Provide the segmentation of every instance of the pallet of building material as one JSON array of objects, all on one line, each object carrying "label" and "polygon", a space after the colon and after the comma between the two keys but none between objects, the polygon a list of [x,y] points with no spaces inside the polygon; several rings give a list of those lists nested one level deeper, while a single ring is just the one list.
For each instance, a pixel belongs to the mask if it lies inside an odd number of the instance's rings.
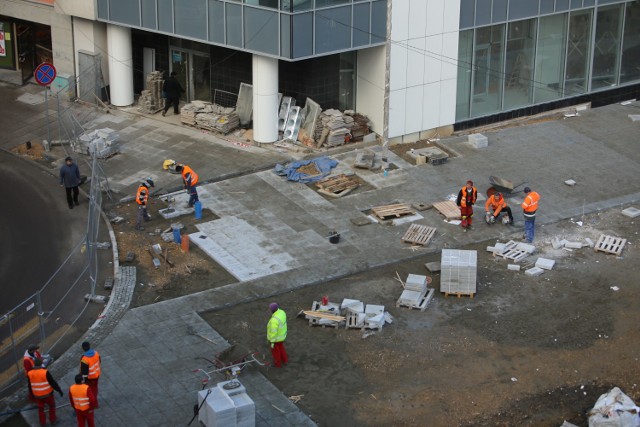
[{"label": "pallet of building material", "polygon": [[452,296],[456,296],[459,298],[465,296],[469,296],[470,298],[474,298],[475,293],[471,292],[467,293],[468,292],[444,292],[445,296],[445,297]]},{"label": "pallet of building material", "polygon": [[620,256],[623,249],[627,241],[627,239],[602,234],[599,238],[594,247],[594,250],[615,255]]},{"label": "pallet of building material", "polygon": [[377,207],[372,208],[371,211],[378,218],[383,220],[393,218],[398,218],[404,216],[416,214],[409,204],[393,204],[391,205],[385,205]]},{"label": "pallet of building material", "polygon": [[444,216],[446,220],[456,220],[461,218],[460,212],[460,208],[452,201],[448,200],[446,201],[442,201],[434,203],[433,206],[438,212]]},{"label": "pallet of building material", "polygon": [[309,322],[309,326],[320,326],[324,327],[326,326],[338,328],[345,319],[345,317],[339,315],[340,311],[339,305],[331,303],[327,309],[323,311],[321,304],[314,300],[311,311],[304,311],[305,317]]},{"label": "pallet of building material", "polygon": [[436,231],[436,227],[423,226],[425,225],[412,224],[404,235],[401,240],[406,243],[410,243],[418,245],[427,246],[434,235]]},{"label": "pallet of building material", "polygon": [[404,301],[400,298],[396,303],[396,307],[404,307],[412,309],[417,309],[421,311],[425,311],[426,307],[433,297],[436,289],[432,288],[427,290],[427,293],[419,300],[417,304],[411,304]]},{"label": "pallet of building material", "polygon": [[332,197],[341,197],[348,194],[360,185],[352,176],[350,177],[343,174],[342,174],[324,179],[316,183],[316,187],[318,187],[320,193]]},{"label": "pallet of building material", "polygon": [[513,260],[514,262],[518,262],[530,255],[533,252],[527,247],[531,245],[524,246],[518,242],[512,241],[508,241],[501,250],[494,250],[494,256],[499,256],[505,259]]}]

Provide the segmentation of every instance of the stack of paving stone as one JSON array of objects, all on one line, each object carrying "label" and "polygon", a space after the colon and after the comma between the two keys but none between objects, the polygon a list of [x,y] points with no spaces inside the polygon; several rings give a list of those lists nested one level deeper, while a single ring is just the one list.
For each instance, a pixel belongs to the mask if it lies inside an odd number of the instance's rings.
[{"label": "stack of paving stone", "polygon": [[75,152],[88,155],[94,155],[99,158],[107,158],[119,153],[119,143],[118,145],[119,135],[115,130],[108,128],[103,128],[101,129],[97,129],[90,132],[86,132],[79,137],[77,141],[72,142],[71,146],[74,151]]},{"label": "stack of paving stone", "polygon": [[205,101],[195,101],[185,105],[181,111],[181,123],[188,124],[203,129],[219,132],[227,134],[239,127],[239,117],[233,108],[225,107]]},{"label": "stack of paving stone", "polygon": [[471,250],[443,249],[441,256],[441,286],[440,291],[447,294],[464,295],[473,296],[476,292],[477,264],[477,251]]},{"label": "stack of paving stone", "polygon": [[141,92],[141,95],[138,101],[138,111],[147,114],[154,114],[164,108],[164,101],[162,97],[163,75],[161,71],[154,71],[148,75],[146,82],[146,89]]},{"label": "stack of paving stone", "polygon": [[398,305],[415,308],[419,308],[427,293],[427,276],[421,275],[409,274],[404,285],[404,289],[400,297],[397,302]]},{"label": "stack of paving stone", "polygon": [[322,112],[317,119],[313,137],[316,142],[316,146],[320,147],[324,146],[331,147],[345,144],[345,136],[350,133],[351,137],[350,141],[354,141],[362,138],[369,133],[369,121],[365,116],[358,114],[351,110],[348,110],[343,113],[338,110],[333,109],[329,109]]},{"label": "stack of paving stone", "polygon": [[344,298],[340,306],[347,320],[346,328],[373,329],[381,330],[385,323],[391,323],[393,318],[386,312],[383,305],[365,304],[359,300],[350,299]]}]

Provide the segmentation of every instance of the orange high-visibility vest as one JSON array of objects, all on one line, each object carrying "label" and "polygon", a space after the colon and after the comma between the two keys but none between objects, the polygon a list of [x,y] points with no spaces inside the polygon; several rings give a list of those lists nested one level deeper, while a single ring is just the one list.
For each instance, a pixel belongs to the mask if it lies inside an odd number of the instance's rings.
[{"label": "orange high-visibility vest", "polygon": [[91,357],[86,356],[86,355],[82,357],[81,362],[87,364],[89,369],[87,379],[96,379],[100,377],[101,370],[100,363],[100,359],[99,355],[97,351],[95,351],[94,355]]},{"label": "orange high-visibility vest", "polygon": [[140,185],[137,191],[136,198],[136,202],[140,205],[146,205],[147,203],[149,192],[147,187],[143,185]]},{"label": "orange high-visibility vest", "polygon": [[182,176],[185,184],[186,186],[189,179],[191,180],[190,185],[191,186],[195,186],[198,182],[198,176],[189,166],[185,165],[183,165]]},{"label": "orange high-visibility vest", "polygon": [[35,368],[27,373],[29,378],[32,392],[35,397],[41,399],[46,397],[54,391],[47,379],[47,370],[43,368]]},{"label": "orange high-visibility vest", "polygon": [[499,214],[507,205],[503,197],[501,195],[497,200],[495,196],[496,195],[492,195],[487,201],[485,205],[485,210],[492,213],[495,216]]},{"label": "orange high-visibility vest", "polygon": [[[467,205],[467,188],[465,185],[462,189],[462,197],[460,202],[460,206],[462,207],[466,207]],[[477,191],[475,187],[472,187],[471,200],[472,203],[475,203],[477,194]]]},{"label": "orange high-visibility vest", "polygon": [[525,213],[535,213],[538,207],[538,203],[540,199],[540,195],[534,191],[532,191],[527,194],[521,206]]},{"label": "orange high-visibility vest", "polygon": [[70,387],[69,392],[72,398],[73,402],[73,406],[76,410],[85,411],[90,410],[90,400],[88,394],[89,386],[85,384],[75,384]]}]

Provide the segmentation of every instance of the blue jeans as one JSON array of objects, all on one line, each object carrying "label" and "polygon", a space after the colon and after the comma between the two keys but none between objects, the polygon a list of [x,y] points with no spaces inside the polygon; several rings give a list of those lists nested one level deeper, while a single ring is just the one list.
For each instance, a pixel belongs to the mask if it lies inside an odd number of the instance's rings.
[{"label": "blue jeans", "polygon": [[530,219],[525,218],[525,236],[527,240],[529,243],[533,242],[534,238],[535,230],[535,217]]},{"label": "blue jeans", "polygon": [[199,200],[196,188],[195,186],[191,186],[189,190],[190,197],[188,203],[189,207],[193,207],[195,203],[195,202],[199,201]]}]

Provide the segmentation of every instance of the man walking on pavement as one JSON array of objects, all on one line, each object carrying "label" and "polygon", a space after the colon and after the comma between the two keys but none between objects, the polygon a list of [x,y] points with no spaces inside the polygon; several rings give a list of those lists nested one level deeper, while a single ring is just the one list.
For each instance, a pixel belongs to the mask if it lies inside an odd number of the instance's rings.
[{"label": "man walking on pavement", "polygon": [[41,426],[46,426],[45,404],[49,406],[49,420],[52,425],[56,424],[57,420],[56,413],[56,406],[55,399],[53,394],[54,390],[62,397],[63,393],[57,382],[53,378],[49,372],[42,365],[42,359],[36,359],[34,368],[28,372],[29,396],[31,400],[36,402],[38,407],[39,421]]},{"label": "man walking on pavement", "polygon": [[272,314],[267,326],[267,338],[270,343],[274,366],[274,367],[279,368],[288,363],[288,356],[285,349],[284,344],[287,334],[287,322],[286,313],[278,307],[278,304],[274,302],[269,305],[269,309]]},{"label": "man walking on pavement", "polygon": [[487,200],[485,204],[485,209],[488,219],[488,223],[494,223],[499,217],[502,212],[506,212],[509,220],[508,224],[512,226],[514,222],[511,208],[507,204],[504,198],[501,193],[496,191]]},{"label": "man walking on pavement", "polygon": [[195,202],[199,201],[196,186],[198,182],[198,176],[189,166],[185,165],[176,165],[176,171],[181,173],[183,180],[185,188],[190,196],[188,206],[190,208],[194,206]]},{"label": "man walking on pavement", "polygon": [[184,91],[184,90],[176,78],[177,73],[174,71],[170,73],[170,77],[165,80],[163,84],[162,90],[166,97],[165,106],[162,115],[164,117],[169,108],[173,105],[174,113],[175,115],[179,114],[179,108],[180,96]]},{"label": "man walking on pavement", "polygon": [[532,243],[534,239],[535,229],[535,218],[538,207],[538,203],[540,199],[540,195],[529,187],[525,187],[524,190],[526,197],[521,205],[523,212],[525,223],[525,232],[523,239],[528,243]]},{"label": "man walking on pavement", "polygon": [[136,197],[136,201],[138,205],[138,210],[136,220],[136,230],[144,230],[144,227],[142,227],[142,223],[143,219],[146,221],[150,221],[151,218],[147,210],[147,205],[149,194],[149,188],[154,188],[154,183],[151,178],[147,178],[146,180],[141,183],[137,191]]},{"label": "man walking on pavement", "polygon": [[[67,200],[69,209],[73,209],[74,205],[77,206],[79,205],[78,197],[79,193],[79,186],[81,182],[80,172],[78,166],[73,161],[72,157],[66,157],[65,164],[61,167],[59,175],[59,182],[61,187],[65,187]],[[71,196],[73,191],[73,197]]]},{"label": "man walking on pavement", "polygon": [[97,400],[88,384],[83,384],[83,377],[81,374],[77,374],[74,379],[76,383],[69,388],[69,398],[71,406],[75,411],[77,419],[78,427],[85,427],[85,423],[89,427],[95,427],[94,414],[93,410],[97,405]]},{"label": "man walking on pavement", "polygon": [[461,217],[461,226],[464,232],[473,228],[472,227],[473,205],[476,201],[477,197],[477,189],[473,185],[473,181],[468,180],[465,185],[459,192],[457,197],[456,204],[460,207]]},{"label": "man walking on pavement", "polygon": [[99,353],[91,348],[90,342],[86,341],[82,343],[82,348],[84,353],[81,359],[80,369],[80,373],[84,379],[85,384],[89,386],[96,400],[95,408],[99,406],[97,401],[98,397],[98,383],[101,373],[101,359]]}]

